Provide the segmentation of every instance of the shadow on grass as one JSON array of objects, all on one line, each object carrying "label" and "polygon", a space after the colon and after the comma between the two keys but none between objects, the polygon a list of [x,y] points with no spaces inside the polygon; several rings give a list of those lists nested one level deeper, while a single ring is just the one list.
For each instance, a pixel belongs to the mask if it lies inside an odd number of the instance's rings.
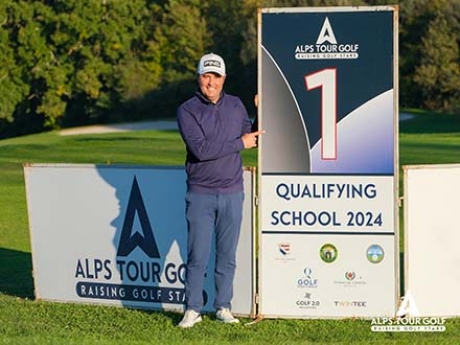
[{"label": "shadow on grass", "polygon": [[13,250],[10,249],[0,248],[0,292],[9,295],[25,298],[34,299],[34,291],[32,273],[32,261],[30,253]]}]

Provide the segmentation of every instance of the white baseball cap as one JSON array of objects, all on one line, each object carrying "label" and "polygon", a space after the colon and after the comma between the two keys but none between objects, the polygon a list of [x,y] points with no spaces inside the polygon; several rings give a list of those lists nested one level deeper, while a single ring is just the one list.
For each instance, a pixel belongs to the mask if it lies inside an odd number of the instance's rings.
[{"label": "white baseball cap", "polygon": [[197,72],[200,75],[206,73],[213,72],[218,74],[222,76],[226,75],[226,72],[225,63],[221,56],[218,55],[213,53],[209,53],[202,56],[199,62]]}]

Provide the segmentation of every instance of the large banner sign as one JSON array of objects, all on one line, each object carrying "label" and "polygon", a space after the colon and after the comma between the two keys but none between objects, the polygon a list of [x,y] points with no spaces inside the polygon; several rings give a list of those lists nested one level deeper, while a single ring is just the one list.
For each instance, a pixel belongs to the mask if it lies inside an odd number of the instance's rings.
[{"label": "large banner sign", "polygon": [[369,317],[394,316],[398,297],[397,174],[397,12],[395,7],[285,8],[262,9],[259,13],[259,127],[267,132],[260,139],[259,163],[260,223],[260,258],[259,271],[260,314],[267,317]]},{"label": "large banner sign", "polygon": [[[31,237],[35,292],[37,299],[83,303],[93,303],[115,305],[147,309],[182,311],[184,307],[184,286],[186,254],[186,232],[185,207],[186,177],[184,169],[175,167],[103,166],[93,165],[28,165],[24,167]],[[242,229],[238,248],[233,307],[235,314],[253,315],[254,274],[253,221],[252,213],[253,187],[252,170],[245,170],[245,200]],[[214,263],[210,260],[203,294],[205,302],[204,311],[213,311],[214,289],[213,279]]]}]

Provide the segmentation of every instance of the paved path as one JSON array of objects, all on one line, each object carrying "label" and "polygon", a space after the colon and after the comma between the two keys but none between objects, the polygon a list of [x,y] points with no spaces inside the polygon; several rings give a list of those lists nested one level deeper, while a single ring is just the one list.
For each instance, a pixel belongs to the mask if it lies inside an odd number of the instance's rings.
[{"label": "paved path", "polygon": [[[123,132],[139,130],[176,130],[178,129],[176,121],[172,120],[162,120],[160,121],[150,121],[127,123],[122,124],[104,125],[96,125],[64,129],[60,131],[60,135],[94,134],[101,133]],[[403,121],[408,120],[414,117],[414,115],[406,113],[400,113],[399,121]]]},{"label": "paved path", "polygon": [[405,113],[400,113],[399,116],[399,121],[405,121],[413,118],[414,116],[413,114]]},{"label": "paved path", "polygon": [[80,127],[76,127],[72,128],[64,129],[60,131],[60,135],[67,135],[90,134],[100,133],[123,132],[139,130],[177,130],[177,123],[173,120],[169,121],[163,120],[161,121],[150,121],[129,123],[108,125],[95,125]]}]

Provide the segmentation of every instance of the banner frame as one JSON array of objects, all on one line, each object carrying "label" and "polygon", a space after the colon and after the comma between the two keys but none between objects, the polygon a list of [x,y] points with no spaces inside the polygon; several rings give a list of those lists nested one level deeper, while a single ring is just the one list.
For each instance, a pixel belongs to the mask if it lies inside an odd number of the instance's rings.
[{"label": "banner frame", "polygon": [[[32,182],[32,171],[43,168],[50,178],[59,180],[60,169],[74,169],[73,175],[78,175],[78,171],[94,170],[98,172],[102,169],[109,173],[111,169],[116,170],[122,175],[133,172],[146,171],[185,171],[183,166],[162,166],[118,164],[80,164],[58,163],[25,163],[23,167],[25,183],[25,189],[30,237],[32,264],[32,275],[34,283],[34,295],[37,300],[47,300],[52,302],[100,305],[159,311],[179,311],[181,307],[162,307],[140,301],[132,302],[115,301],[100,299],[79,299],[75,297],[68,297],[71,291],[59,295],[39,283],[43,278],[56,273],[45,266],[37,257],[37,250],[43,247],[43,235],[36,232],[44,231],[37,227],[33,219],[38,195],[32,196],[34,192]],[[255,250],[256,246],[255,221],[255,167],[243,167],[245,179],[245,215],[251,217],[243,223],[251,228],[244,232],[246,240],[241,253],[243,262],[238,262],[249,268],[250,272],[249,282],[244,279],[245,289],[250,288],[245,284],[250,284],[251,293],[239,297],[238,308],[233,314],[237,316],[254,318],[256,314],[255,296],[256,292],[256,267]],[[48,226],[57,229],[51,220]],[[246,263],[245,253],[251,256]],[[56,254],[52,256],[61,257],[65,254]],[[185,214],[177,215],[183,217],[185,223]],[[240,280],[247,276],[244,272],[244,277],[240,275]],[[235,295],[238,294],[238,288],[235,288]],[[243,282],[235,281],[235,285]],[[82,247],[80,252],[86,251]],[[208,313],[204,309],[202,313]],[[245,310],[244,313],[238,310]],[[91,185],[86,187],[91,189]]]},{"label": "banner frame", "polygon": [[[258,97],[257,118],[259,122],[259,129],[264,129],[264,125],[262,109],[262,105],[264,101],[264,95],[260,92],[262,83],[262,74],[261,70],[262,62],[262,15],[265,13],[311,13],[344,12],[389,11],[393,13],[393,104],[394,146],[394,162],[393,187],[394,201],[393,205],[394,221],[394,270],[395,274],[394,287],[395,294],[394,303],[394,316],[400,301],[402,291],[400,265],[400,241],[399,236],[401,229],[399,229],[399,211],[401,207],[399,193],[399,122],[398,118],[399,110],[399,76],[398,72],[399,58],[399,43],[398,39],[399,5],[380,5],[376,6],[348,6],[326,7],[290,7],[268,8],[258,8],[257,31],[258,35],[257,44],[258,84]],[[258,194],[258,205],[257,216],[259,220],[257,227],[258,239],[258,280],[257,284],[258,318],[265,318],[307,319],[311,318],[326,319],[343,318],[340,316],[335,317],[311,316],[301,317],[294,315],[263,314],[261,296],[264,287],[261,282],[262,260],[264,253],[262,249],[262,228],[261,221],[262,217],[260,204],[263,191],[262,174],[263,176],[262,167],[263,158],[260,151],[264,144],[263,139],[259,141],[258,170],[257,176]]]}]

